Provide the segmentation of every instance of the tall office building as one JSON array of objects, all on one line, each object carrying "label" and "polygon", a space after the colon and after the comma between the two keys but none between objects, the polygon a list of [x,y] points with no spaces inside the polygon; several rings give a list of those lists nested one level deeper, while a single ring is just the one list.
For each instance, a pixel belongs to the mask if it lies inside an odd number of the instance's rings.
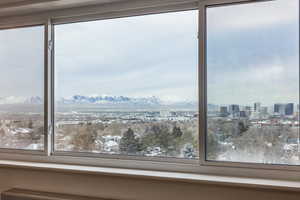
[{"label": "tall office building", "polygon": [[251,106],[245,106],[245,111],[248,118],[251,114],[252,112],[251,108],[252,110]]},{"label": "tall office building", "polygon": [[285,105],[285,115],[293,115],[294,113],[294,104],[293,103],[289,103]]},{"label": "tall office building", "polygon": [[274,113],[279,113],[279,108],[281,104],[274,104]]},{"label": "tall office building", "polygon": [[247,116],[247,115],[246,111],[241,111],[240,110],[239,115],[241,118],[246,118]]},{"label": "tall office building", "polygon": [[239,110],[239,105],[233,104],[231,105],[229,105],[229,113],[234,117],[238,117],[239,116],[240,108]]},{"label": "tall office building", "polygon": [[285,104],[284,104],[276,103],[278,104],[274,104],[274,113],[282,115],[286,114],[285,113]]},{"label": "tall office building", "polygon": [[282,115],[293,115],[294,113],[294,104],[292,103],[285,104],[281,104],[277,103],[279,104],[274,104],[274,113],[276,113]]},{"label": "tall office building", "polygon": [[254,112],[260,112],[261,104],[260,102],[256,102],[255,104],[254,102]]}]

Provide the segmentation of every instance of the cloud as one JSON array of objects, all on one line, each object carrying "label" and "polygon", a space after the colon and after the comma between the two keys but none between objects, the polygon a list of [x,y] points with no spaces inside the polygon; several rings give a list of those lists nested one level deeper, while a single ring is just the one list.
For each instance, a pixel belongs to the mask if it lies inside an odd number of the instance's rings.
[{"label": "cloud", "polygon": [[197,74],[198,51],[197,46],[197,11],[189,11],[185,12],[161,14],[91,22],[65,25],[60,25],[56,27],[56,61],[57,83],[57,97],[69,96],[75,93],[90,95],[91,94],[103,94],[131,96],[157,96],[163,99],[183,100],[188,99],[196,100]]},{"label": "cloud", "polygon": [[251,105],[255,102],[260,102],[268,106],[278,102],[288,103],[287,102],[297,103],[299,98],[299,71],[297,63],[291,63],[283,65],[276,63],[266,63],[263,65],[255,65],[255,66],[233,72],[229,72],[223,71],[223,73],[211,75],[208,79],[208,96],[209,102],[219,104],[234,104]]},{"label": "cloud", "polygon": [[[209,31],[216,31],[220,30],[225,31],[250,29],[281,24],[285,24],[293,22],[297,22],[299,17],[298,13],[299,11],[299,0],[277,0],[275,1],[257,2],[253,3],[241,4],[236,4],[227,6],[223,6],[215,7],[208,8],[207,13],[208,25]],[[222,16],[222,21],[220,21],[220,16]]]},{"label": "cloud", "polygon": [[[191,100],[197,100],[197,64],[198,60],[197,37],[197,11],[172,13],[70,24],[56,26],[55,57],[56,65],[56,97],[68,96],[79,94],[85,95],[98,94],[133,96],[157,96],[168,101]],[[208,12],[208,98],[210,103],[227,104],[231,103],[248,104],[257,101],[268,104],[275,102],[298,101],[299,67],[298,63],[299,55],[298,0],[278,0],[277,1],[210,8]],[[0,82],[1,96],[12,95],[17,96],[42,94],[43,88],[43,43],[42,30],[26,29],[23,31],[0,31],[0,60],[5,69],[0,76]]]},{"label": "cloud", "polygon": [[207,57],[208,79],[208,102],[219,104],[231,104],[252,105],[253,102],[259,101],[266,105],[271,105],[278,102],[290,102],[297,103],[299,100],[299,36],[298,1],[289,1],[279,0],[259,3],[235,5],[220,7],[210,8],[208,14],[208,28]]}]

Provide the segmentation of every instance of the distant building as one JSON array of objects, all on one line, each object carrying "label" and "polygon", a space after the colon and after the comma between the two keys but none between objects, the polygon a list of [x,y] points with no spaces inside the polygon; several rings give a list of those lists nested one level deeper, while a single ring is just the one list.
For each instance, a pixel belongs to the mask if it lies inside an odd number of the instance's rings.
[{"label": "distant building", "polygon": [[268,107],[264,106],[260,108],[260,113],[263,115],[267,115],[268,113]]},{"label": "distant building", "polygon": [[246,111],[240,111],[239,116],[243,118],[246,118],[247,116]]},{"label": "distant building", "polygon": [[251,106],[245,106],[245,111],[251,111]]},{"label": "distant building", "polygon": [[245,110],[246,114],[248,117],[251,116],[252,111],[251,108],[252,110],[251,106],[245,106]]},{"label": "distant building", "polygon": [[221,106],[220,109],[220,115],[221,117],[225,117],[229,115],[228,111],[228,107],[226,106]]},{"label": "distant building", "polygon": [[285,115],[293,115],[294,113],[294,104],[293,103],[289,103],[285,105]]},{"label": "distant building", "polygon": [[233,104],[229,106],[229,113],[234,117],[238,117],[239,116],[240,108],[239,110],[239,105]]},{"label": "distant building", "polygon": [[260,112],[261,107],[261,103],[260,102],[256,102],[255,104],[254,102],[254,112]]},{"label": "distant building", "polygon": [[274,104],[274,113],[282,115],[285,115],[289,116],[294,114],[294,104],[292,103],[285,104],[281,104],[277,103],[279,104]]},{"label": "distant building", "polygon": [[274,113],[279,113],[279,108],[281,104],[274,104]]},{"label": "distant building", "polygon": [[276,103],[278,104],[274,104],[274,113],[282,115],[285,115],[285,104]]}]

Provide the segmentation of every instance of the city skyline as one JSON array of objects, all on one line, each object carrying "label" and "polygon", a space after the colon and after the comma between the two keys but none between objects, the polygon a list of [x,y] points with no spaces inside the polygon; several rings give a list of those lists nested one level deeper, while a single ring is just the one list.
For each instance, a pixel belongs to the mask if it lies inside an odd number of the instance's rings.
[{"label": "city skyline", "polygon": [[295,105],[299,105],[300,104],[299,100],[298,102],[291,102],[285,101],[287,102],[275,102],[271,104],[263,104],[263,102],[254,102],[251,104],[241,104],[237,103],[221,104],[208,103],[210,102],[206,103],[209,105],[224,106],[236,105],[243,106],[249,106],[254,108],[255,107],[254,104],[257,103],[261,103],[261,105],[259,106],[264,107],[270,107],[275,105],[276,104],[287,104],[291,103]]},{"label": "city skyline", "polygon": [[282,116],[295,116],[297,115],[299,119],[299,104],[289,103],[277,103],[271,106],[267,106],[263,105],[259,102],[255,102],[252,106],[246,106],[235,104],[234,104],[219,106],[213,108],[212,106],[208,108],[208,113],[216,113],[217,111],[218,115],[216,116],[225,117],[242,118],[253,118],[255,119],[268,118],[271,116],[275,117]]}]

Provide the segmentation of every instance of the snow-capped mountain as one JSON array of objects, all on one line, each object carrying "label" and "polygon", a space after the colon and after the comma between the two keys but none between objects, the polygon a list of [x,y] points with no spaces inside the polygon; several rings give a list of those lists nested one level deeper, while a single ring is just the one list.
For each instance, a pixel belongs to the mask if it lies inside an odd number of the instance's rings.
[{"label": "snow-capped mountain", "polygon": [[[163,101],[157,97],[153,96],[149,97],[133,97],[119,96],[99,95],[89,96],[79,95],[75,95],[68,98],[62,98],[55,102],[60,105],[96,105],[101,106],[99,105],[108,106],[135,106],[140,107],[138,106],[146,107],[150,106],[154,107],[159,106],[167,106],[184,107],[189,106],[189,107],[193,106],[193,107],[197,105],[196,102],[187,101],[177,102],[171,102]],[[28,97],[22,97],[10,96],[8,97],[0,97],[0,105],[10,104],[14,104],[35,105],[43,104],[43,98],[38,96]]]},{"label": "snow-capped mountain", "polygon": [[6,96],[8,97],[0,97],[0,104],[15,104],[24,103],[26,100],[26,98],[22,97],[10,96]]},{"label": "snow-capped mountain", "polygon": [[25,97],[15,96],[9,96],[5,97],[0,97],[0,105],[7,104],[43,104],[43,99],[41,97],[37,96],[29,97],[30,98]]},{"label": "snow-capped mountain", "polygon": [[179,102],[169,101],[164,101],[159,98],[154,96],[148,97],[135,97],[119,96],[99,95],[89,96],[79,95],[75,95],[68,98],[62,98],[57,101],[57,105],[68,105],[85,106],[85,105],[89,106],[93,106],[109,108],[121,108],[119,107],[128,108],[147,108],[149,107],[154,108],[169,107],[178,108],[188,108],[197,109],[197,102],[191,101],[183,101]]},{"label": "snow-capped mountain", "polygon": [[136,105],[134,104],[141,105],[160,105],[162,101],[158,98],[153,96],[154,97],[146,97],[136,98],[121,96],[109,96],[105,95],[99,96],[89,96],[75,95],[69,98],[61,98],[58,102],[58,103],[63,104],[129,104]]},{"label": "snow-capped mountain", "polygon": [[34,97],[27,98],[25,102],[27,104],[43,104],[43,99],[42,98],[38,96],[34,96]]}]

